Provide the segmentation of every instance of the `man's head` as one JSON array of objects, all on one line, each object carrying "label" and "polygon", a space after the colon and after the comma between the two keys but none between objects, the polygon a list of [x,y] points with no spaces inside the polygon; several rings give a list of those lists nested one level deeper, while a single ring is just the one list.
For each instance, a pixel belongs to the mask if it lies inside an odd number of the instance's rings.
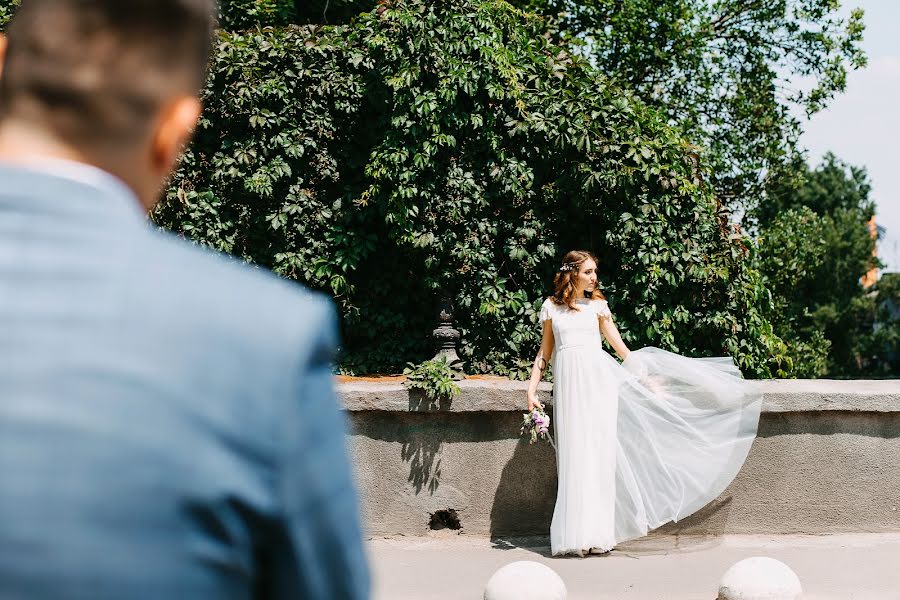
[{"label": "man's head", "polygon": [[160,187],[170,172],[200,113],[197,96],[205,77],[215,17],[215,0],[24,0],[7,28],[6,41],[0,44],[0,158],[15,159],[23,154],[32,159],[44,155],[75,159],[95,165],[117,175],[130,185],[148,208],[157,200]]}]

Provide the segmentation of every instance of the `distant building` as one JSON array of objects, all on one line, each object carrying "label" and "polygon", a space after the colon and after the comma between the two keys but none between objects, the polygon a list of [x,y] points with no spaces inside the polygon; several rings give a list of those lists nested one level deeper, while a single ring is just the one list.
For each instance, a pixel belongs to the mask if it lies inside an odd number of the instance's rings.
[{"label": "distant building", "polygon": [[[867,222],[867,226],[873,239],[876,240],[873,250],[873,256],[878,256],[878,241],[884,239],[886,229],[882,226],[876,225],[875,215]],[[860,282],[864,288],[869,288],[877,282],[879,274],[878,268],[874,268],[861,277]]]}]

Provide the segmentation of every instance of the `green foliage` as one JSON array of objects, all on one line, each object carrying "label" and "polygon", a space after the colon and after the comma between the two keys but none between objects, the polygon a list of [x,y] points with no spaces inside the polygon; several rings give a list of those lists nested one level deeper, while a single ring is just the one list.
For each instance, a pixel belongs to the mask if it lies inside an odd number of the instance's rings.
[{"label": "green foliage", "polygon": [[828,249],[827,258],[820,271],[818,293],[808,299],[810,310],[814,320],[832,342],[832,352],[829,357],[829,375],[840,376],[862,376],[871,368],[864,365],[858,349],[866,343],[858,338],[871,336],[875,320],[876,306],[869,296],[872,292],[862,287],[860,278],[873,268],[885,266],[872,255],[875,245],[859,210],[839,209],[824,218],[825,224],[823,231]]},{"label": "green foliage", "polygon": [[857,211],[861,220],[866,221],[875,214],[875,205],[869,198],[871,185],[865,168],[850,165],[840,160],[833,153],[827,152],[820,165],[811,171],[805,160],[800,159],[790,169],[797,177],[798,188],[793,182],[785,186],[772,186],[766,202],[755,209],[752,215],[753,220],[763,226],[771,222],[781,213],[792,208],[807,207],[818,215],[826,215],[833,214],[842,209]]},{"label": "green foliage", "polygon": [[19,6],[21,0],[0,0],[0,30],[4,29],[18,4]]},{"label": "green foliage", "polygon": [[[897,379],[900,375],[900,273],[884,273],[873,287],[872,293],[865,296],[865,300],[871,300],[874,305],[874,321],[873,330],[870,336],[859,336],[854,355],[860,358],[861,367],[872,375]],[[868,307],[864,305],[864,310],[868,311]]]},{"label": "green foliage", "polygon": [[231,253],[333,294],[342,309],[346,345],[341,368],[347,373],[390,371],[429,352],[437,292],[451,293],[463,339],[462,355],[471,371],[525,376],[540,334],[535,311],[545,297],[559,256],[569,248],[586,247],[600,253],[602,278],[626,343],[654,344],[695,355],[730,353],[750,377],[792,372],[785,346],[766,319],[769,299],[759,274],[748,266],[750,251],[703,179],[708,168],[659,113],[608,82],[587,61],[554,44],[544,33],[543,23],[497,0],[405,1],[362,15],[346,27],[298,27],[222,33],[206,94],[207,111],[156,221],[204,244]]},{"label": "green foliage", "polygon": [[298,3],[297,23],[336,24],[348,23],[354,17],[360,13],[374,9],[377,4],[377,0],[306,0]]},{"label": "green foliage", "polygon": [[233,31],[261,26],[282,26],[294,24],[336,24],[347,23],[358,14],[375,8],[377,0],[220,0],[221,23],[223,28]]},{"label": "green foliage", "polygon": [[407,379],[407,387],[423,390],[431,400],[449,399],[459,394],[461,390],[454,380],[454,371],[445,359],[425,361],[419,364],[409,363],[403,372]]},{"label": "green foliage", "polygon": [[[222,28],[230,30],[241,30],[264,25],[274,26],[287,25],[295,22],[298,16],[296,0],[224,0],[219,3],[219,23]],[[298,3],[303,5],[306,3],[302,1]]]},{"label": "green foliage", "polygon": [[341,26],[278,26],[303,17],[290,2],[248,0],[223,4],[223,22],[205,96],[206,108],[195,138],[154,218],[158,223],[204,245],[230,253],[331,294],[341,309],[345,344],[341,369],[347,373],[393,372],[431,352],[435,301],[442,292],[452,295],[463,340],[461,353],[471,371],[525,377],[540,336],[536,310],[546,295],[560,255],[570,248],[589,248],[600,254],[600,275],[625,341],[634,346],[653,344],[691,355],[731,354],[749,377],[792,374],[787,348],[766,318],[772,304],[760,274],[750,266],[753,250],[706,183],[710,165],[668,122],[669,118],[603,77],[588,61],[550,39],[545,23],[499,0],[396,0]]},{"label": "green foliage", "polygon": [[824,332],[814,324],[807,309],[810,295],[819,287],[818,277],[829,249],[823,232],[824,220],[807,207],[785,211],[768,226],[758,241],[759,249],[756,258],[758,268],[764,275],[766,284],[773,296],[774,309],[772,317],[776,332],[786,341],[796,365],[795,373],[797,377],[810,378],[819,377],[827,373],[827,360],[831,344],[824,336]]},{"label": "green foliage", "polygon": [[[832,97],[845,89],[847,71],[866,65],[861,45],[863,31],[862,12],[859,8],[843,19],[836,0],[627,0],[512,0],[514,4],[544,15],[555,28],[557,38],[589,58],[600,69],[664,113],[673,122],[680,124],[689,139],[705,147],[714,187],[729,206],[751,208],[764,199],[768,185],[788,185],[795,178],[791,168],[801,152],[797,145],[802,126],[791,114],[793,106],[811,114],[823,108]],[[809,90],[798,89],[796,82],[800,77],[812,82]]]},{"label": "green foliage", "polygon": [[804,167],[799,170],[805,181],[797,192],[789,189],[773,196],[770,205],[760,211],[760,247],[757,264],[773,294],[776,309],[773,317],[777,333],[791,345],[798,347],[793,352],[805,366],[797,371],[804,376],[857,376],[884,371],[883,354],[876,351],[880,343],[872,339],[879,324],[879,308],[872,291],[862,288],[861,278],[872,269],[883,266],[873,254],[875,243],[866,223],[874,215],[874,205],[868,198],[870,187],[865,170],[847,165],[829,153],[815,171]]}]

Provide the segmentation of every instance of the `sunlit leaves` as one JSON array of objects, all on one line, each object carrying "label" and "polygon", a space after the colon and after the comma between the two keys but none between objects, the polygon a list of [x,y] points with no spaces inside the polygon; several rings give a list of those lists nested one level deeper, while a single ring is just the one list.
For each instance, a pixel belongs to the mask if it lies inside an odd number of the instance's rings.
[{"label": "sunlit leaves", "polygon": [[221,248],[333,295],[341,308],[345,345],[341,367],[349,372],[394,371],[434,355],[430,335],[435,326],[435,301],[446,293],[456,302],[455,324],[463,333],[462,353],[468,370],[523,377],[539,339],[535,310],[547,294],[560,256],[574,246],[598,252],[601,278],[627,344],[655,344],[696,355],[723,354],[731,349],[748,376],[767,376],[785,364],[783,344],[770,330],[762,281],[748,266],[741,236],[734,236],[704,181],[707,165],[662,114],[613,84],[585,60],[545,37],[546,23],[495,0],[452,0],[438,5],[420,0],[398,0],[343,27],[292,27],[221,33],[206,96],[206,110],[193,147],[174,178],[168,201],[156,215],[158,222],[210,246]]}]

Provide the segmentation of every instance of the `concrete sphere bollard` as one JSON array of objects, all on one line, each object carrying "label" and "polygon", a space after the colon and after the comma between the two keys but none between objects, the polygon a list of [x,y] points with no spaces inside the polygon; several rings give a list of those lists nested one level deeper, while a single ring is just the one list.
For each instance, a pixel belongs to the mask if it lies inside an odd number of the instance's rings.
[{"label": "concrete sphere bollard", "polygon": [[483,600],[566,600],[567,592],[564,582],[555,571],[543,564],[532,561],[518,561],[507,564],[496,571],[487,583],[483,596]]},{"label": "concrete sphere bollard", "polygon": [[753,557],[740,561],[732,566],[724,575],[720,583],[718,600],[798,600],[802,594],[802,588],[798,577],[788,566],[777,560],[767,557]]}]

